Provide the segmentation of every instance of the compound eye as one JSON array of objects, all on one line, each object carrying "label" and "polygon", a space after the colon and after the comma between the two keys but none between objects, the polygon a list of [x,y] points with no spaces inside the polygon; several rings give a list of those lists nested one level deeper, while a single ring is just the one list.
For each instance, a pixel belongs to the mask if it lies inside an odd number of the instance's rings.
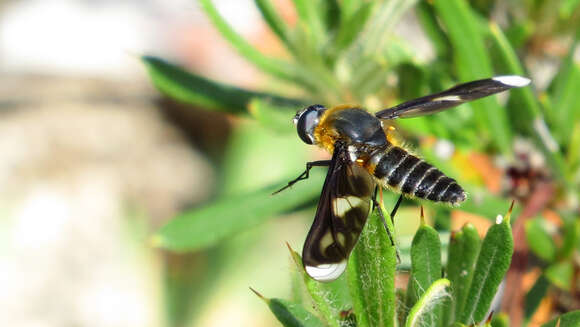
[{"label": "compound eye", "polygon": [[314,144],[314,135],[313,135],[315,127],[319,124],[319,118],[321,114],[326,108],[320,105],[313,105],[300,112],[295,119],[297,123],[297,131],[300,138],[307,144]]}]

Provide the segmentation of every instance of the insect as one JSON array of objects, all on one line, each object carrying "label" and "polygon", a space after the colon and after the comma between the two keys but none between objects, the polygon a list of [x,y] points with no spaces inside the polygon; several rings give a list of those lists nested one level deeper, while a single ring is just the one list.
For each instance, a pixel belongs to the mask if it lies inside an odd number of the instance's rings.
[{"label": "insect", "polygon": [[[333,154],[331,159],[306,163],[306,171],[275,193],[282,191],[297,182],[308,178],[310,169],[316,166],[327,166],[328,170],[318,204],[313,224],[307,236],[303,249],[302,259],[306,272],[314,279],[320,281],[331,281],[339,277],[345,269],[348,258],[358,239],[372,208],[377,206],[376,194],[380,186],[402,193],[390,215],[392,220],[404,195],[457,206],[466,199],[466,194],[459,184],[435,167],[388,140],[383,121],[432,114],[454,106],[513,88],[527,86],[531,80],[520,76],[508,75],[464,83],[438,93],[418,98],[378,112],[374,115],[358,107],[344,105],[328,109],[321,105],[312,105],[298,112],[294,118],[299,137],[307,144],[320,146]],[[393,245],[393,241],[381,211],[379,212]]]}]

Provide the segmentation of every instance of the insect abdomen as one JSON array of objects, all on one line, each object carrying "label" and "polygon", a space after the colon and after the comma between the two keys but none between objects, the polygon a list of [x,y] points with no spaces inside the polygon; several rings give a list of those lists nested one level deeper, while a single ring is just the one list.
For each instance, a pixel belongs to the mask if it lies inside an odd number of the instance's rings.
[{"label": "insect abdomen", "polygon": [[437,202],[445,202],[453,205],[458,204],[466,199],[466,195],[463,189],[457,183],[454,179],[448,177],[435,167],[419,158],[411,154],[401,147],[394,146],[389,144],[384,150],[373,153],[371,157],[370,161],[376,163],[374,170],[374,176],[382,181],[385,185],[398,190],[404,194]]}]

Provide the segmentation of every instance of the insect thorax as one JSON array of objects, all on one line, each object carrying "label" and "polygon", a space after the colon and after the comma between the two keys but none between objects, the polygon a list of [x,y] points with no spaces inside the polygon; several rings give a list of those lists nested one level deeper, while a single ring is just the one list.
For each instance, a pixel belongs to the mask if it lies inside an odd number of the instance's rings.
[{"label": "insect thorax", "polygon": [[368,112],[360,108],[340,107],[337,107],[327,110],[315,130],[316,143],[332,152],[334,143],[338,140],[340,140],[347,144],[367,144],[373,146],[378,146],[386,144],[387,140],[382,126],[381,121]]}]

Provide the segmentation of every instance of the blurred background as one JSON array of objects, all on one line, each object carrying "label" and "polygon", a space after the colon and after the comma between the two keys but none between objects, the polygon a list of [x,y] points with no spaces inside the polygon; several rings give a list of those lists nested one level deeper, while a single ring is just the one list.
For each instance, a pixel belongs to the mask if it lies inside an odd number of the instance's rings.
[{"label": "blurred background", "polygon": [[[388,8],[376,11],[382,34],[362,33],[355,48],[365,47],[365,38],[380,40],[379,69],[348,64],[356,51],[336,60],[339,47],[328,50],[321,42],[312,48],[327,53],[333,69],[327,77],[313,65],[302,65],[314,85],[332,85],[309,93],[299,86],[273,79],[243,58],[219,33],[196,0],[3,0],[0,5],[0,326],[278,326],[276,319],[247,287],[252,286],[268,296],[288,297],[291,291],[291,266],[285,242],[299,250],[312,221],[315,201],[321,186],[321,174],[316,172],[302,198],[263,208],[243,196],[254,191],[271,203],[278,201],[266,195],[303,171],[305,162],[328,157],[323,152],[306,147],[295,134],[290,120],[303,103],[322,102],[328,105],[354,101],[374,110],[445,88],[479,73],[479,56],[466,65],[474,71],[462,70],[453,51],[460,48],[446,17],[442,28],[429,28],[429,14],[436,15],[427,3],[379,1]],[[578,292],[578,234],[571,235],[572,250],[560,250],[569,239],[563,231],[567,225],[578,231],[578,158],[580,107],[578,99],[580,51],[576,44],[580,2],[571,0],[549,5],[549,1],[462,1],[486,27],[507,32],[483,43],[485,61],[507,63],[492,66],[494,74],[520,73],[533,78],[532,90],[515,100],[499,97],[499,103],[510,111],[510,125],[482,133],[485,128],[471,112],[477,108],[462,108],[460,114],[401,124],[401,132],[411,146],[452,176],[469,183],[474,202],[462,212],[439,207],[428,207],[428,220],[440,230],[443,238],[470,220],[484,233],[498,213],[504,213],[512,197],[521,200],[521,209],[533,222],[514,230],[525,257],[526,291],[546,284],[537,322],[545,322],[556,313],[580,308]],[[263,102],[249,104],[250,116],[231,110],[235,105],[206,105],[163,87],[150,63],[140,61],[143,54],[158,56],[214,81],[246,89],[280,94],[291,100],[285,111],[261,114]],[[233,30],[266,56],[309,63],[308,57],[279,41],[252,0],[213,0],[215,7]],[[418,204],[410,201],[400,210],[397,229],[405,267],[405,251],[418,224]],[[176,216],[183,221],[195,213],[201,207],[209,223],[194,232],[211,236],[203,245],[189,245],[196,234],[167,223]],[[291,0],[275,0],[276,11],[289,26],[301,26]],[[553,253],[526,248],[526,234],[552,240]],[[240,211],[240,220],[227,232],[213,234],[230,220],[221,223],[221,214]],[[358,73],[368,75],[363,87],[352,87]],[[499,130],[511,135],[502,143],[493,135]],[[502,40],[514,47],[513,58],[502,47]],[[171,244],[172,227],[184,239]],[[536,125],[519,127],[531,114]],[[545,152],[560,152],[553,165]],[[243,214],[261,209],[260,219]],[[559,123],[566,123],[567,130],[559,131]]]}]

